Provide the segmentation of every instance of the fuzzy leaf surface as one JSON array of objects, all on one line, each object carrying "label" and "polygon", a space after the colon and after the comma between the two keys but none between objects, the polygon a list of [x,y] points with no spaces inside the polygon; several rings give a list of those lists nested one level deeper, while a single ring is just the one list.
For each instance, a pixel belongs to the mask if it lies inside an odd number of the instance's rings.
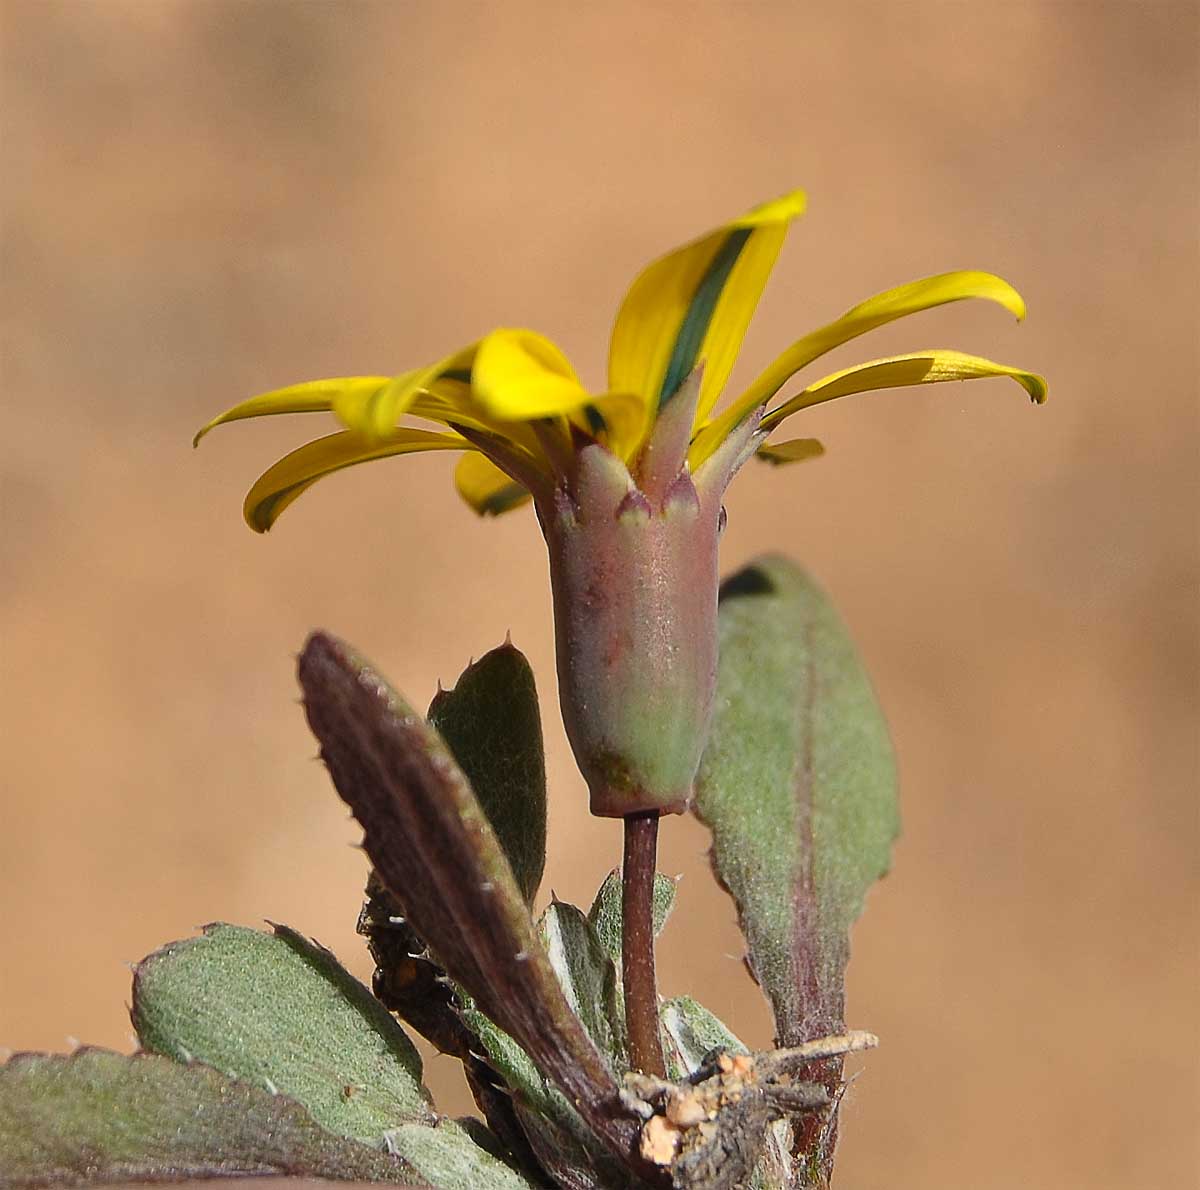
[{"label": "fuzzy leaf surface", "polygon": [[625,1069],[627,1061],[623,1007],[619,994],[619,979],[617,967],[588,918],[575,906],[555,900],[546,910],[539,921],[540,936],[567,1000],[595,1043],[610,1059],[615,1069]]},{"label": "fuzzy leaf surface", "polygon": [[323,1128],[368,1144],[381,1145],[385,1132],[409,1121],[431,1125],[435,1117],[421,1082],[421,1062],[415,1048],[387,1010],[324,949],[283,926],[271,933],[216,923],[198,937],[168,945],[144,960],[135,971],[132,1019],[143,1048],[183,1061],[199,1060],[227,1074],[292,1097],[304,1105]]},{"label": "fuzzy leaf surface", "polygon": [[250,1083],[234,1080],[203,1064],[184,1065],[162,1056],[143,1053],[129,1056],[98,1049],[82,1049],[70,1055],[17,1054],[0,1068],[0,1187],[23,1187],[272,1174],[422,1186],[428,1184],[411,1166],[399,1158],[325,1131],[299,1103]]},{"label": "fuzzy leaf surface", "polygon": [[366,937],[375,966],[372,982],[373,995],[443,1052],[460,1059],[469,1087],[492,1132],[491,1141],[498,1142],[534,1177],[540,1176],[538,1162],[517,1119],[513,1102],[496,1072],[485,1062],[482,1045],[461,1020],[452,986],[443,972],[428,955],[426,945],[403,916],[404,909],[373,870],[367,882],[366,899],[358,921],[358,933]]},{"label": "fuzzy leaf surface", "polygon": [[[722,1050],[730,1054],[748,1054],[749,1050],[718,1017],[690,996],[678,996],[662,1004],[660,1014],[669,1077],[679,1082],[700,1070],[706,1057],[714,1050]],[[749,1178],[746,1190],[791,1190],[790,1161],[791,1130],[786,1120],[776,1120],[769,1125],[763,1150]]]},{"label": "fuzzy leaf surface", "polygon": [[[612,869],[603,881],[589,910],[588,917],[604,947],[614,962],[619,965],[621,961],[623,933],[622,885],[620,869]],[[655,937],[660,934],[674,907],[677,890],[677,879],[655,872],[652,896],[652,924]]]},{"label": "fuzzy leaf surface", "polygon": [[625,1186],[642,1185],[601,1146],[565,1095],[545,1076],[521,1046],[484,1014],[465,991],[458,991],[463,1022],[482,1045],[490,1065],[510,1090],[517,1117],[540,1164],[565,1190],[619,1190]]},{"label": "fuzzy leaf surface", "polygon": [[300,656],[299,671],[308,719],[338,791],[364,829],[364,846],[379,876],[403,906],[416,932],[428,943],[437,961],[474,999],[481,1011],[524,1049],[615,1154],[635,1168],[637,1124],[622,1107],[613,1073],[563,996],[506,856],[468,781],[439,735],[365,662],[329,634],[314,633]]},{"label": "fuzzy leaf surface", "polygon": [[681,1081],[700,1069],[706,1056],[714,1049],[721,1049],[731,1054],[747,1054],[749,1050],[720,1019],[690,996],[679,996],[664,1002],[660,1008],[660,1016],[667,1054],[668,1076],[676,1081]]},{"label": "fuzzy leaf surface", "polygon": [[546,834],[546,781],[541,723],[534,675],[524,655],[508,642],[468,666],[451,690],[440,690],[429,707],[428,719],[445,741],[469,781],[505,853],[527,903],[533,902],[544,870]]},{"label": "fuzzy leaf surface", "polygon": [[481,1186],[493,1190],[535,1190],[537,1184],[528,1180],[475,1141],[466,1127],[444,1116],[433,1127],[420,1123],[404,1124],[388,1133],[386,1139],[387,1149],[401,1157],[440,1190],[480,1190]]},{"label": "fuzzy leaf surface", "polygon": [[864,669],[842,621],[822,591],[793,562],[769,556],[750,565],[723,584],[719,611],[720,665],[712,731],[697,780],[696,812],[713,832],[712,859],[716,873],[735,899],[754,972],[772,1004],[778,1044],[791,1045],[841,1030],[849,928],[861,910],[867,888],[887,871],[898,824],[894,762],[885,723]]}]

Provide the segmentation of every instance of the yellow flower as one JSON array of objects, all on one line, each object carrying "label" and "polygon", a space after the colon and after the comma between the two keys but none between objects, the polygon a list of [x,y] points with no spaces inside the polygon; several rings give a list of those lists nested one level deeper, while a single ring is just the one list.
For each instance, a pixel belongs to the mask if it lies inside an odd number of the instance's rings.
[{"label": "yellow flower", "polygon": [[[760,207],[652,263],[636,278],[619,310],[611,339],[608,390],[598,396],[585,389],[565,355],[548,339],[530,330],[502,329],[428,367],[391,377],[369,376],[310,381],[269,392],[236,405],[202,428],[195,441],[224,421],[286,413],[332,411],[347,428],[301,447],[270,467],[252,487],[244,504],[245,519],[255,531],[266,531],[292,502],[318,479],[352,465],[394,455],[433,450],[467,451],[455,474],[459,493],[480,514],[499,514],[553,490],[581,442],[598,441],[629,464],[638,460],[658,416],[693,368],[703,363],[703,376],[689,434],[688,462],[694,474],[749,415],[761,408],[763,437],[793,413],[839,396],[893,387],[1000,376],[1016,379],[1038,404],[1047,396],[1044,380],[1033,373],[956,351],[935,349],[875,360],[812,381],[773,409],[766,408],[795,374],[832,349],[892,320],[967,297],[993,300],[1022,320],[1026,309],[1020,295],[1000,277],[977,271],[956,271],[921,279],[877,295],[794,343],[719,415],[713,412],[788,228],[806,205],[800,190]],[[759,446],[759,455],[776,463],[820,455],[819,442],[803,439]],[[441,433],[399,424],[405,417],[443,425]]]},{"label": "yellow flower", "polygon": [[[884,358],[826,375],[777,400],[794,375],[837,346],[898,318],[958,300],[984,297],[1023,319],[1025,304],[1010,284],[987,272],[955,271],[914,281],[871,298],[796,341],[720,412],[715,409],[790,223],[804,210],[804,194],[797,191],[757,208],[650,264],[633,282],[617,314],[610,346],[607,391],[589,392],[556,344],[530,329],[501,329],[429,366],[391,377],[353,377],[305,382],[248,399],[207,424],[195,441],[222,422],[285,413],[332,411],[345,428],[284,456],[258,479],[245,499],[245,518],[262,533],[316,480],[354,464],[423,450],[463,451],[455,476],[459,494],[480,514],[500,514],[532,498],[551,554],[561,701],[569,737],[591,790],[593,811],[609,815],[685,809],[707,731],[716,669],[717,550],[723,493],[730,479],[753,453],[778,464],[816,457],[824,448],[812,438],[770,443],[771,433],[795,412],[837,397],[885,388],[1009,376],[1040,404],[1047,388],[1037,374],[952,350],[930,350]],[[438,432],[411,422],[437,423]]]}]

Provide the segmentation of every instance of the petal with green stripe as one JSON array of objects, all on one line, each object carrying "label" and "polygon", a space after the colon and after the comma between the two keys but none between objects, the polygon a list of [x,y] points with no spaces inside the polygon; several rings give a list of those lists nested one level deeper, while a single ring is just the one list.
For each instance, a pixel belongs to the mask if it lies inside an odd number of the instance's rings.
[{"label": "petal with green stripe", "polygon": [[920,279],[875,295],[860,303],[835,320],[800,338],[765,369],[743,394],[697,435],[697,457],[704,458],[752,410],[772,398],[791,376],[827,352],[865,333],[903,317],[953,302],[970,299],[991,300],[1011,313],[1020,321],[1025,317],[1025,304],[1019,293],[1007,282],[994,274],[973,270],[958,270]]},{"label": "petal with green stripe", "polygon": [[342,393],[333,400],[333,410],[348,429],[376,442],[381,442],[389,437],[399,417],[407,412],[420,393],[434,389],[442,378],[469,382],[478,347],[476,342],[425,368],[407,372],[390,379],[386,384],[365,396],[351,392]]},{"label": "petal with green stripe", "polygon": [[760,447],[756,453],[759,459],[777,465],[802,461],[822,457],[825,453],[825,448],[819,440],[811,438],[789,440],[776,444],[768,443]]},{"label": "petal with green stripe", "polygon": [[876,360],[834,373],[810,385],[763,418],[762,427],[769,431],[794,412],[840,397],[865,392],[899,387],[995,377],[1010,377],[1022,386],[1035,404],[1045,403],[1047,388],[1044,378],[1034,373],[953,350],[929,350]]},{"label": "petal with green stripe", "polygon": [[338,401],[345,406],[364,401],[384,386],[389,384],[392,378],[377,376],[357,376],[308,381],[260,394],[239,403],[210,421],[197,432],[193,440],[194,446],[215,427],[232,421],[267,416],[295,413],[330,411]]},{"label": "petal with green stripe", "polygon": [[474,451],[463,455],[455,470],[455,485],[460,496],[473,510],[483,516],[497,516],[521,506],[530,499],[530,494],[524,486],[513,479],[483,454]]},{"label": "petal with green stripe", "polygon": [[704,361],[705,369],[699,404],[701,417],[711,408],[729,376],[751,318],[785,238],[789,223],[804,211],[804,192],[796,191],[760,207],[652,263],[635,279],[619,310],[613,332],[609,360],[609,388],[641,393],[658,405],[670,399],[697,364]]},{"label": "petal with green stripe", "polygon": [[468,450],[473,449],[462,436],[411,429],[396,429],[384,443],[368,443],[359,435],[344,431],[310,442],[287,455],[263,473],[247,494],[243,509],[246,522],[257,532],[267,532],[285,509],[318,480],[347,467],[396,455],[435,450]]}]

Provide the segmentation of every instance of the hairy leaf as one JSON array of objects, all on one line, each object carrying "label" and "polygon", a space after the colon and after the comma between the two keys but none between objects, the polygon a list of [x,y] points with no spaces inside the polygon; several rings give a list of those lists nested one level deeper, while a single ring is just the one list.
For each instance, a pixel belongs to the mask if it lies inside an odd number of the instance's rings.
[{"label": "hairy leaf", "polygon": [[445,741],[469,781],[507,857],[527,904],[535,897],[544,870],[546,833],[546,784],[541,724],[534,675],[524,655],[508,642],[467,667],[452,690],[440,690],[429,707],[428,719]]},{"label": "hairy leaf", "polygon": [[625,1070],[627,1061],[623,1006],[619,994],[619,979],[616,965],[588,918],[575,906],[555,900],[545,911],[539,923],[539,933],[568,1002],[580,1019],[594,1042],[611,1060],[615,1069]]},{"label": "hairy leaf", "polygon": [[680,996],[667,1001],[660,1007],[662,1030],[666,1042],[668,1075],[677,1081],[681,1081],[701,1068],[706,1056],[717,1048],[732,1054],[745,1054],[750,1051],[717,1017],[690,996]]},{"label": "hairy leaf", "polygon": [[364,846],[376,870],[443,968],[475,999],[483,1013],[521,1045],[611,1149],[632,1167],[640,1167],[636,1149],[637,1124],[622,1107],[613,1073],[570,1008],[554,975],[510,866],[472,789],[441,738],[363,661],[330,635],[316,632],[305,645],[298,667],[308,718],[337,789],[364,828]]},{"label": "hairy leaf", "polygon": [[[669,1077],[677,1081],[683,1081],[700,1070],[715,1049],[736,1055],[751,1052],[721,1020],[690,996],[680,996],[664,1002],[660,1010]],[[762,1152],[747,1183],[747,1190],[790,1190],[793,1184],[790,1175],[790,1147],[792,1132],[786,1120],[774,1120],[768,1125]]]},{"label": "hairy leaf", "polygon": [[425,1185],[415,1168],[399,1158],[325,1131],[299,1103],[253,1084],[234,1080],[203,1064],[184,1065],[156,1054],[123,1055],[96,1049],[82,1049],[71,1055],[18,1054],[0,1068],[0,1187],[19,1187],[268,1174]]},{"label": "hairy leaf", "polygon": [[[621,963],[623,929],[622,884],[620,869],[612,869],[603,881],[589,910],[588,917],[605,949],[616,963]],[[655,873],[652,897],[652,923],[655,937],[661,932],[674,906],[679,879]]]},{"label": "hairy leaf", "polygon": [[303,1104],[323,1128],[377,1146],[387,1131],[412,1120],[431,1125],[435,1117],[422,1084],[420,1057],[398,1024],[368,990],[340,966],[332,954],[283,926],[269,934],[237,926],[214,924],[199,937],[168,945],[141,962],[135,972],[132,1019],[144,1048],[186,1062],[195,1059],[261,1087],[286,1094]]},{"label": "hairy leaf", "polygon": [[479,1190],[483,1187],[493,1190],[530,1190],[538,1184],[528,1180],[487,1149],[476,1143],[467,1128],[452,1119],[441,1118],[434,1127],[419,1123],[405,1124],[387,1133],[386,1140],[388,1150],[399,1155],[440,1190]]},{"label": "hairy leaf", "polygon": [[[713,832],[713,869],[736,902],[751,969],[772,1003],[778,1045],[789,1046],[842,1030],[849,927],[860,913],[867,888],[887,871],[898,822],[893,756],[884,721],[864,670],[842,622],[822,592],[793,563],[770,556],[748,566],[723,584],[719,611],[720,661],[712,730],[697,779],[695,811]],[[802,1185],[825,1185],[831,1175],[842,1059],[811,1063],[797,1074],[821,1084],[831,1094],[831,1108],[795,1120],[796,1175]]]},{"label": "hairy leaf", "polygon": [[752,967],[774,1008],[778,1044],[792,1045],[842,1029],[844,971],[848,956],[848,933],[871,883],[886,873],[898,826],[893,759],[886,727],[869,682],[843,624],[822,592],[792,562],[773,556],[752,564],[723,584],[720,607],[720,665],[713,728],[697,781],[697,812],[713,831],[713,866],[736,900]]},{"label": "hairy leaf", "polygon": [[476,1103],[494,1134],[524,1170],[540,1183],[545,1181],[544,1173],[525,1135],[504,1081],[485,1059],[483,1045],[461,1019],[452,986],[444,971],[430,958],[425,944],[403,915],[403,907],[373,870],[367,880],[366,899],[358,921],[357,932],[366,937],[375,965],[372,986],[375,996],[436,1046],[442,1052],[459,1058]]},{"label": "hairy leaf", "polygon": [[583,1120],[562,1092],[541,1073],[535,1063],[520,1045],[480,1011],[466,991],[459,990],[462,1018],[467,1028],[478,1037],[490,1065],[509,1088],[520,1124],[541,1166],[566,1190],[616,1190],[629,1185],[641,1185],[596,1140]]}]

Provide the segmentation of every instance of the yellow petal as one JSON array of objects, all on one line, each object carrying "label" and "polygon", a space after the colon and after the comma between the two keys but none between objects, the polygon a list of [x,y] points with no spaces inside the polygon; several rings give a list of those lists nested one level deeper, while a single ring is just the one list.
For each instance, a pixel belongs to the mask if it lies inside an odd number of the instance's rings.
[{"label": "yellow petal", "polygon": [[1035,404],[1044,403],[1047,393],[1044,377],[1023,370],[952,350],[932,350],[881,359],[837,372],[810,385],[766,416],[762,422],[762,429],[769,431],[794,412],[846,395],[888,388],[1002,376],[1012,378],[1028,392]]},{"label": "yellow petal", "polygon": [[582,411],[582,427],[606,445],[611,452],[627,461],[637,453],[653,422],[653,409],[647,400],[639,394],[613,392],[596,397]]},{"label": "yellow petal", "polygon": [[613,330],[609,361],[609,388],[642,393],[656,406],[669,398],[698,363],[705,363],[698,415],[706,417],[729,376],[751,318],[785,238],[789,222],[802,213],[806,199],[800,190],[760,207],[652,263],[634,281],[619,310]]},{"label": "yellow petal", "polygon": [[390,382],[390,377],[360,376],[309,381],[254,396],[236,405],[212,420],[199,430],[193,440],[194,447],[210,431],[218,425],[243,419],[292,413],[330,411],[338,398],[347,403],[365,400],[369,395]]},{"label": "yellow petal", "polygon": [[473,452],[464,455],[456,467],[455,482],[459,494],[472,509],[481,515],[499,515],[520,506],[530,499],[530,494],[524,486],[513,479],[481,453]]},{"label": "yellow petal", "polygon": [[702,457],[754,408],[771,399],[792,375],[825,353],[861,335],[897,319],[945,304],[968,299],[986,299],[1001,305],[1020,321],[1025,317],[1025,304],[1019,293],[999,276],[981,271],[959,270],[917,280],[875,295],[854,307],[839,318],[799,339],[773,362],[750,386],[745,392],[702,431],[703,441],[696,452]]},{"label": "yellow petal", "polygon": [[757,457],[765,461],[776,465],[802,461],[819,457],[825,454],[825,448],[818,439],[796,439],[774,444],[768,443],[757,449]]},{"label": "yellow petal", "polygon": [[350,466],[395,455],[432,450],[468,450],[472,447],[461,436],[410,429],[396,429],[384,443],[368,443],[359,435],[343,431],[306,444],[281,459],[260,476],[246,496],[243,512],[247,523],[259,533],[269,530],[282,512],[318,479]]},{"label": "yellow petal", "polygon": [[407,412],[419,393],[435,388],[440,379],[447,376],[460,380],[469,380],[478,345],[472,344],[425,368],[407,372],[393,378],[372,393],[362,394],[348,392],[335,397],[333,404],[334,411],[347,428],[372,441],[382,442],[388,438],[401,415]]},{"label": "yellow petal", "polygon": [[503,328],[492,332],[480,343],[472,372],[472,392],[489,415],[504,420],[529,420],[566,414],[588,403],[591,399],[564,353],[549,339],[531,330]]}]

